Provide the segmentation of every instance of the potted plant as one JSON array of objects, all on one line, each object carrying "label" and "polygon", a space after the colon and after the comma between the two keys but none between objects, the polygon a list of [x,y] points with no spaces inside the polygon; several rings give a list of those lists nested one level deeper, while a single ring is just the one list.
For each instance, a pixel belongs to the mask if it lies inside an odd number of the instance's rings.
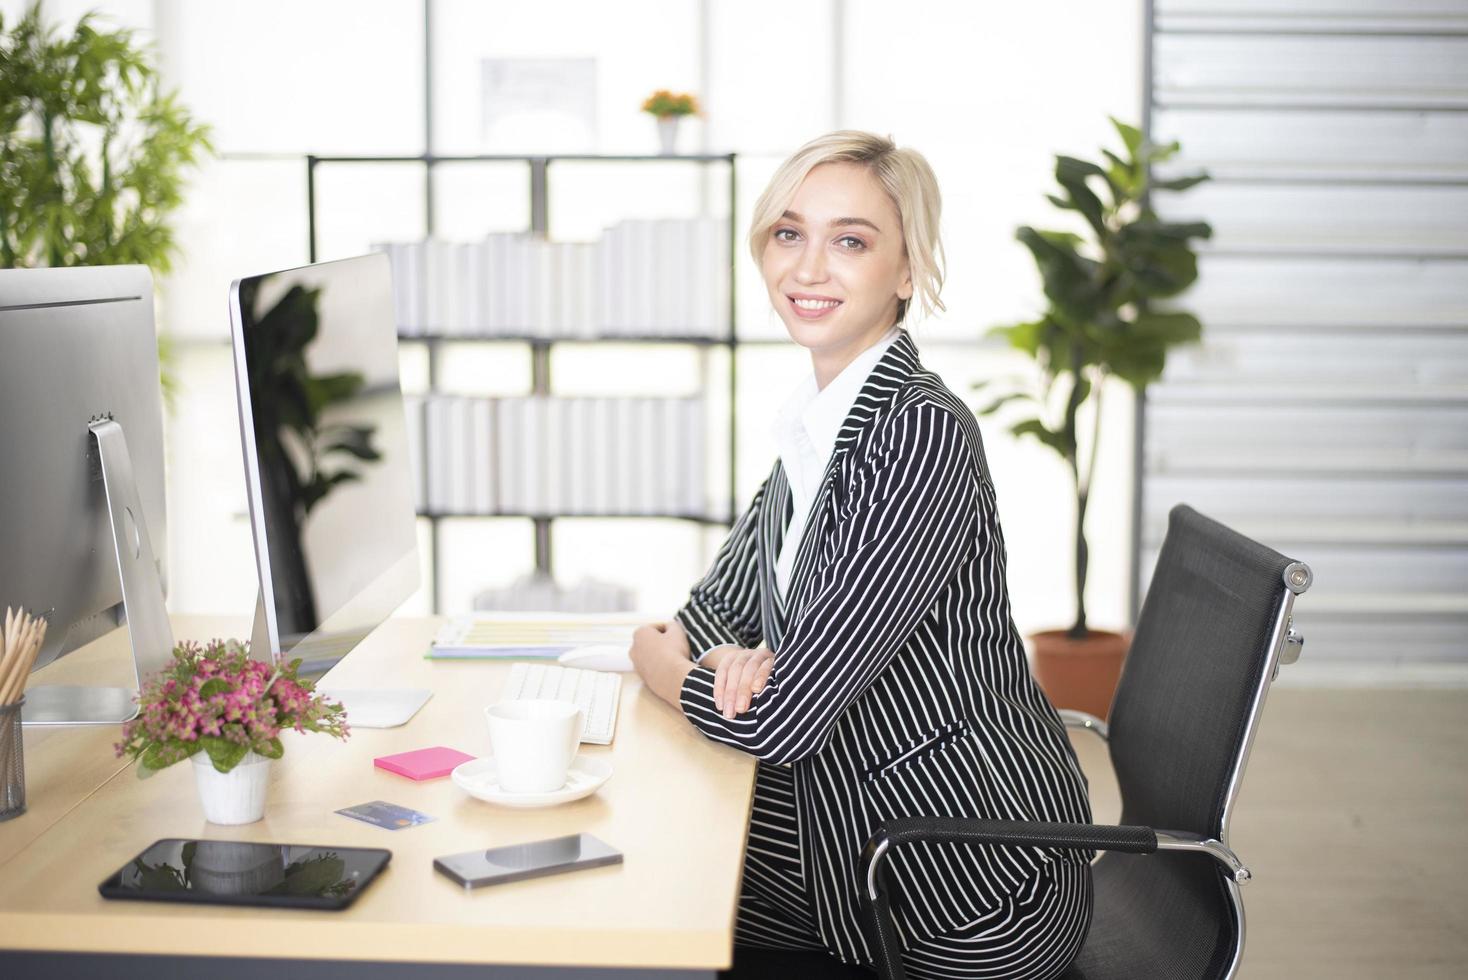
[{"label": "potted plant", "polygon": [[[1088,626],[1085,602],[1088,554],[1084,525],[1100,435],[1101,399],[1106,380],[1114,376],[1130,384],[1140,398],[1147,385],[1161,377],[1170,347],[1199,340],[1202,326],[1195,316],[1178,308],[1154,309],[1154,301],[1183,293],[1197,278],[1197,262],[1189,240],[1212,236],[1207,222],[1171,222],[1160,219],[1147,201],[1150,188],[1181,191],[1209,179],[1206,173],[1170,180],[1151,180],[1150,165],[1175,155],[1180,144],[1157,145],[1145,140],[1139,130],[1108,116],[1125,146],[1125,158],[1103,148],[1107,166],[1057,154],[1055,175],[1064,195],[1046,195],[1056,207],[1080,213],[1088,234],[1020,227],[1015,235],[1034,255],[1047,303],[1039,318],[990,330],[1035,359],[1040,369],[1039,382],[1019,383],[978,410],[988,416],[1011,402],[1028,403],[1034,414],[1011,425],[1013,435],[1034,438],[1059,454],[1068,468],[1075,492],[1074,561],[1076,616],[1069,629],[1044,631],[1032,636],[1035,676],[1054,704],[1106,717],[1125,653],[1127,637]],[[1087,452],[1082,453],[1081,414],[1084,406],[1091,412]]]},{"label": "potted plant", "polygon": [[[177,248],[170,222],[182,199],[184,172],[212,150],[208,127],[195,122],[173,95],[162,89],[151,51],[136,42],[130,30],[99,30],[94,12],[80,17],[71,36],[59,36],[42,18],[38,0],[11,26],[0,15],[0,268],[140,263],[159,274],[169,273]],[[166,398],[173,391],[167,345],[159,340]]]},{"label": "potted plant", "polygon": [[686,115],[699,115],[700,111],[696,96],[687,93],[675,94],[668,90],[657,90],[643,102],[642,111],[655,115],[658,124],[662,155],[673,155],[676,151],[676,140],[679,119]]},{"label": "potted plant", "polygon": [[138,760],[140,778],[192,757],[196,784],[207,820],[218,825],[256,822],[263,816],[270,761],[284,755],[280,734],[286,730],[320,732],[345,740],[349,732],[343,707],[313,692],[313,684],[297,679],[299,659],[279,668],[250,658],[246,642],[215,639],[203,647],[189,640],[175,646],[172,665],[146,680],[139,695],[140,713],[125,725],[115,752]]}]

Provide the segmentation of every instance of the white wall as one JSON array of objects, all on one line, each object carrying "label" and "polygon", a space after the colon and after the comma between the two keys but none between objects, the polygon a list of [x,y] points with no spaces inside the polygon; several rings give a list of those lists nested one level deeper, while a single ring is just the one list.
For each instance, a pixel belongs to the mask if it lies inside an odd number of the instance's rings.
[{"label": "white wall", "polygon": [[[926,362],[966,397],[972,382],[1029,367],[981,336],[992,325],[1034,315],[1041,299],[1033,262],[1012,235],[1021,222],[1060,228],[1068,224],[1045,200],[1056,151],[1091,157],[1111,138],[1107,114],[1137,122],[1141,96],[1141,0],[1022,4],[847,2],[839,19],[832,0],[653,0],[519,4],[438,0],[434,78],[440,151],[489,152],[473,127],[475,67],[480,57],[580,56],[598,58],[600,152],[653,152],[653,124],[637,107],[651,89],[694,90],[705,76],[707,120],[694,122],[684,146],[740,152],[738,234],[745,235],[751,203],[780,159],[811,137],[838,126],[874,129],[926,154],[946,195],[943,232],[949,263],[945,315],[915,331]],[[305,166],[300,159],[241,159],[238,154],[420,153],[422,143],[422,24],[419,4],[389,0],[207,2],[103,3],[102,8],[158,35],[166,71],[193,112],[213,124],[223,154],[196,178],[177,225],[185,256],[164,286],[159,319],[184,341],[178,367],[184,391],[170,431],[172,607],[180,611],[243,611],[253,602],[254,581],[228,353],[225,295],[231,278],[305,262]],[[982,421],[1006,534],[1016,621],[1024,631],[1069,623],[1072,501],[1064,468],[1048,450],[1013,441],[999,420]],[[711,555],[720,535],[680,525],[588,524],[557,535],[557,563],[571,578],[582,572],[631,580],[649,612],[669,613]],[[1106,394],[1105,435],[1091,514],[1091,623],[1103,627],[1124,623],[1130,534],[1131,398],[1121,389]],[[323,259],[359,251],[376,239],[422,233],[421,179],[411,167],[324,171],[318,201]],[[740,488],[746,500],[775,457],[768,430],[772,407],[804,367],[794,347],[749,347],[741,357]],[[463,609],[475,587],[508,581],[530,566],[528,532],[519,521],[448,524],[458,553],[445,588],[449,610]],[[553,207],[553,234],[668,206],[665,185],[624,174],[575,181]],[[440,201],[439,224],[457,234],[524,226],[526,181],[502,168],[460,176],[461,207]],[[740,248],[740,333],[768,337],[780,330],[748,255]],[[564,392],[599,372],[582,356],[557,354],[557,386]],[[467,387],[513,386],[514,370],[462,379]],[[623,556],[634,545],[658,562],[627,562]],[[51,3],[53,16],[71,15],[83,5]],[[699,64],[699,43],[709,38],[708,64]],[[7,19],[22,5],[0,0]],[[723,193],[713,170],[708,194]]]}]

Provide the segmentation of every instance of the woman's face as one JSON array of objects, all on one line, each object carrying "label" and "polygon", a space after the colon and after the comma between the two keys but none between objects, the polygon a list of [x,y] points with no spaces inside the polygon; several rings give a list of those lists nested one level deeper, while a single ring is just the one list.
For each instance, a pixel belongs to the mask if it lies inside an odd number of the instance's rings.
[{"label": "woman's face", "polygon": [[911,298],[912,286],[899,217],[892,201],[864,165],[843,162],[818,165],[808,173],[781,219],[772,227],[760,268],[772,302],[794,340],[819,359],[834,357],[843,364],[876,341],[895,322],[898,300]]}]

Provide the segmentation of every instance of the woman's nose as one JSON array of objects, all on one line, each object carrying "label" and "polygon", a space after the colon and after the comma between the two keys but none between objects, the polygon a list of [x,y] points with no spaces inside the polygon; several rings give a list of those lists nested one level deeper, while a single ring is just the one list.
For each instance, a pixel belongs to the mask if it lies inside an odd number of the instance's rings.
[{"label": "woman's nose", "polygon": [[796,271],[797,281],[806,284],[822,281],[825,277],[825,257],[823,248],[817,244],[810,244],[802,251]]}]

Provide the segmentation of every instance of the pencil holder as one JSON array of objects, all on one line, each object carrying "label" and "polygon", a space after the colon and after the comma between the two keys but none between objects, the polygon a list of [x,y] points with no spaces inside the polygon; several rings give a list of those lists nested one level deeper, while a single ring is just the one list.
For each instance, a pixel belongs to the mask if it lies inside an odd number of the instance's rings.
[{"label": "pencil holder", "polygon": [[24,703],[23,699],[13,704],[0,706],[0,821],[4,821],[22,814],[25,810],[25,790],[21,710]]}]

